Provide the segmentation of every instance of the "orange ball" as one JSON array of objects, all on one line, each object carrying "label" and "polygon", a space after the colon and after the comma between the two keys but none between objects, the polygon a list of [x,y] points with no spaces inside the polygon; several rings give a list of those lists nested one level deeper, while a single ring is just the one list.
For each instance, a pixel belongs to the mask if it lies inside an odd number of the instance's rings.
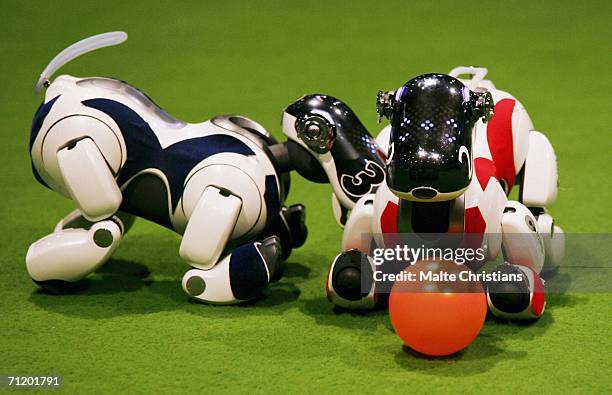
[{"label": "orange ball", "polygon": [[[446,356],[457,352],[468,346],[480,332],[485,320],[487,309],[487,302],[482,284],[478,281],[460,281],[460,273],[466,278],[468,268],[451,261],[420,261],[404,269],[404,273],[414,273],[413,280],[396,281],[392,288],[389,300],[389,311],[391,322],[396,332],[407,346],[420,353],[431,356]],[[457,280],[452,282],[450,274],[455,274]],[[426,277],[427,272],[433,279]]]}]

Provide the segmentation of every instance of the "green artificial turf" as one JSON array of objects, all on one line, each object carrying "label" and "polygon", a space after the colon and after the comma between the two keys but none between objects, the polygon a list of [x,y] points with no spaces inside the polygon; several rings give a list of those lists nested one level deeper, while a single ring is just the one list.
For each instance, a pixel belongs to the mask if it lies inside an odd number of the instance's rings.
[{"label": "green artificial turf", "polygon": [[236,392],[370,392],[611,393],[611,298],[609,293],[550,294],[547,312],[536,324],[521,325],[489,321],[473,344],[456,356],[440,360],[424,359],[404,350],[384,310],[363,315],[335,311],[324,297],[324,281],[328,265],[339,249],[341,232],[332,218],[329,186],[311,184],[294,175],[289,203],[301,202],[307,205],[310,234],[307,243],[290,257],[283,281],[270,287],[261,301],[243,306],[217,307],[190,302],[179,286],[187,265],[178,257],[179,235],[139,220],[109,263],[91,277],[91,288],[79,294],[57,297],[37,293],[26,272],[23,258],[30,243],[50,232],[57,221],[74,205],[38,184],[31,174],[27,150],[30,120],[41,99],[31,89],[45,65],[62,48],[83,37],[120,28],[131,35],[127,43],[83,56],[61,71],[78,76],[115,76],[143,89],[171,114],[188,121],[202,121],[222,112],[252,116],[280,138],[279,121],[282,108],[304,93],[328,93],[348,102],[374,134],[378,129],[373,102],[378,89],[394,89],[410,78],[424,72],[445,72],[461,64],[486,65],[496,86],[515,94],[528,110],[537,128],[546,133],[557,151],[561,180],[558,200],[551,212],[566,232],[610,232],[611,170],[611,3],[606,1],[502,2],[395,2],[321,1],[233,2],[117,1],[32,2],[0,1],[0,125],[1,185],[0,226],[0,374],[62,374],[67,393]]}]

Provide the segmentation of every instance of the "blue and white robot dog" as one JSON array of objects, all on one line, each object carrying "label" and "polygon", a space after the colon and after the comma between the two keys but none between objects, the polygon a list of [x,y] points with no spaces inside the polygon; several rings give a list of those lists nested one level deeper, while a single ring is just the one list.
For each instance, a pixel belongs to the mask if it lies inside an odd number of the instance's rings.
[{"label": "blue and white robot dog", "polygon": [[45,98],[35,115],[31,129],[30,148],[34,175],[40,183],[74,201],[77,208],[58,223],[53,232],[30,246],[26,258],[28,274],[43,289],[51,293],[75,291],[76,284],[107,261],[137,216],[148,219],[182,234],[179,255],[193,267],[183,277],[182,285],[187,294],[199,301],[224,304],[253,300],[272,282],[280,278],[283,260],[296,248],[304,243],[307,235],[303,205],[283,206],[289,186],[289,173],[292,169],[313,182],[331,182],[337,212],[345,212],[359,199],[384,181],[384,164],[376,152],[377,144],[347,106],[331,97],[316,95],[304,97],[288,107],[283,115],[283,130],[290,140],[280,145],[260,124],[241,116],[219,116],[199,124],[185,123],[170,116],[139,90],[120,80],[99,77],[79,78],[63,75],[50,82],[51,75],[65,63],[86,52],[123,42],[128,38],[122,31],[90,37],[67,48],[55,57],[43,72],[36,86],[37,93],[46,86]]}]

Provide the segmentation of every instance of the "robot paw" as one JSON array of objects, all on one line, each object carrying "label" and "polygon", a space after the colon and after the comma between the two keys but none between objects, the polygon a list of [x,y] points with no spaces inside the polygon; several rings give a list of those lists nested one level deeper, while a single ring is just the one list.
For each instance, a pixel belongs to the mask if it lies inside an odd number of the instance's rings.
[{"label": "robot paw", "polygon": [[496,267],[493,272],[498,273],[500,277],[505,275],[508,276],[520,277],[521,279],[514,281],[492,281],[487,284],[487,297],[490,310],[495,317],[521,320],[538,318],[543,313],[544,307],[544,290],[543,283],[537,274],[527,267],[506,263],[502,263]]},{"label": "robot paw", "polygon": [[186,293],[198,301],[215,304],[236,304],[257,298],[274,278],[280,278],[281,268],[281,252],[280,241],[278,237],[272,236],[259,243],[248,243],[236,248],[213,267],[207,270],[195,268],[190,270],[183,276],[182,285]]},{"label": "robot paw", "polygon": [[327,281],[326,292],[328,299],[338,306],[350,309],[372,309],[376,303],[375,297],[372,267],[372,263],[367,255],[358,250],[354,249],[339,254],[331,265]]}]

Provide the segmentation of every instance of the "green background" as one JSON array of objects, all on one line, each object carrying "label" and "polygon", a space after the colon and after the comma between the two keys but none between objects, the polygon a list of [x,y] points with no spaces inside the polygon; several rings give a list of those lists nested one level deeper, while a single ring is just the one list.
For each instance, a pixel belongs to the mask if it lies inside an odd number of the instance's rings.
[{"label": "green background", "polygon": [[557,151],[561,181],[559,197],[551,212],[566,232],[610,232],[610,181],[611,3],[606,1],[502,2],[470,1],[452,2],[280,1],[185,2],[167,1],[28,2],[0,1],[0,107],[1,159],[0,374],[59,374],[65,377],[64,390],[72,393],[224,391],[359,392],[611,392],[611,294],[551,294],[546,314],[533,325],[520,325],[489,321],[471,346],[451,359],[429,360],[404,352],[384,310],[364,315],[336,312],[324,298],[324,280],[328,265],[339,249],[341,232],[332,219],[329,186],[309,183],[294,175],[289,203],[300,202],[308,206],[309,241],[291,256],[284,280],[270,288],[263,299],[247,306],[217,307],[190,302],[179,286],[187,266],[178,256],[179,235],[139,220],[109,263],[91,277],[91,287],[82,294],[58,297],[39,294],[27,275],[23,259],[30,243],[50,232],[57,221],[73,208],[71,203],[37,184],[31,174],[27,146],[30,120],[41,99],[31,90],[41,70],[56,53],[76,40],[105,31],[124,30],[131,36],[126,44],[85,55],[61,70],[75,76],[115,76],[141,88],[173,115],[186,121],[202,121],[220,113],[239,113],[256,119],[278,137],[281,109],[302,94],[317,92],[332,94],[348,103],[372,132],[378,132],[373,100],[378,89],[395,89],[411,77],[426,72],[447,72],[457,64],[485,65],[498,88],[512,92],[527,108],[537,128],[547,134]]}]

